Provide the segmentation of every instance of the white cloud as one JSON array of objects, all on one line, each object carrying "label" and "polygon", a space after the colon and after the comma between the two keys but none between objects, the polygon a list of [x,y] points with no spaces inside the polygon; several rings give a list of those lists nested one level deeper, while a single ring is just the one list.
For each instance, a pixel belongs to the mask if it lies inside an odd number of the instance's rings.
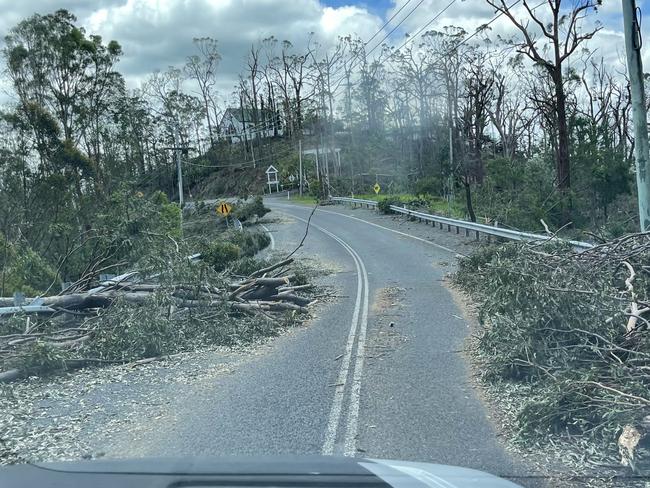
[{"label": "white cloud", "polygon": [[122,45],[124,54],[118,67],[125,75],[130,86],[135,87],[151,72],[158,69],[163,70],[172,65],[181,66],[188,56],[195,53],[192,38],[209,36],[218,40],[222,58],[219,73],[221,78],[220,87],[228,92],[235,83],[251,45],[269,36],[291,41],[298,50],[306,46],[310,32],[324,48],[332,46],[340,35],[355,34],[367,39],[383,24],[382,19],[357,6],[328,7],[315,0],[106,0],[96,2],[81,0],[43,0],[21,4],[7,0],[0,0],[0,6],[5,12],[0,20],[0,31],[4,36],[10,27],[35,12],[46,14],[60,8],[67,8],[78,17],[79,22],[88,32],[101,35],[106,41],[114,39]]},{"label": "white cloud", "polygon": [[[318,0],[42,0],[18,3],[13,0],[0,0],[0,34],[5,35],[10,27],[35,12],[47,13],[63,7],[76,14],[88,32],[102,35],[105,40],[115,39],[122,45],[124,53],[119,69],[124,73],[130,86],[134,87],[152,71],[183,64],[187,56],[194,53],[192,38],[208,36],[218,40],[222,56],[219,85],[226,97],[235,83],[251,44],[270,36],[291,41],[297,49],[305,48],[310,32],[324,48],[332,46],[338,36],[352,34],[368,40],[390,16],[405,4],[408,0],[396,0],[383,19],[369,11],[362,3],[350,0],[348,5],[336,7],[326,6]],[[588,45],[609,61],[616,63],[624,52],[620,1],[607,0],[591,20],[599,19],[605,27]],[[495,17],[494,9],[484,0],[458,0],[427,28],[440,30],[449,24],[463,27],[470,33]],[[390,39],[393,44],[401,43],[405,33],[412,33],[418,30],[447,6],[448,0],[424,0],[414,13],[408,17]],[[517,29],[503,16],[491,25],[490,37],[514,35]],[[411,2],[398,15],[385,32],[406,16],[417,2]],[[643,30],[646,46],[650,46],[650,29],[645,21]],[[650,49],[644,48],[645,69],[650,71]],[[642,10],[650,10],[650,0],[636,0]],[[521,3],[516,7],[516,16],[524,18],[526,14]],[[371,44],[379,41],[384,36],[379,34]],[[539,5],[538,1],[528,0],[533,5]],[[538,11],[549,8],[545,4]]]}]

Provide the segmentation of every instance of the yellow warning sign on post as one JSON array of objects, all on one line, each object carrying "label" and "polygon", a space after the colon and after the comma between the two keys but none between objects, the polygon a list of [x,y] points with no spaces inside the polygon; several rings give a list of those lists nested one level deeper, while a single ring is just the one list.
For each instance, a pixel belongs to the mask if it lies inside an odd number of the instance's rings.
[{"label": "yellow warning sign on post", "polygon": [[374,191],[377,195],[380,192],[381,188],[379,184],[377,183],[376,182],[373,188]]},{"label": "yellow warning sign on post", "polygon": [[216,208],[216,212],[224,216],[228,216],[232,210],[232,205],[226,202],[222,202],[218,204]]}]

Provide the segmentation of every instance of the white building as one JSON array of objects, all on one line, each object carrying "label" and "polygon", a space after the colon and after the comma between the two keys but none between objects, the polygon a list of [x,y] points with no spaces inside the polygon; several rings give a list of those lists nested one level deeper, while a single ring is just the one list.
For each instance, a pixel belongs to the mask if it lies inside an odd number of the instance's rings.
[{"label": "white building", "polygon": [[283,128],[281,123],[279,114],[269,109],[233,108],[228,108],[225,112],[219,125],[221,137],[226,139],[232,143],[237,143],[243,140],[249,140],[254,139],[258,134],[260,138],[265,138],[283,135]]}]

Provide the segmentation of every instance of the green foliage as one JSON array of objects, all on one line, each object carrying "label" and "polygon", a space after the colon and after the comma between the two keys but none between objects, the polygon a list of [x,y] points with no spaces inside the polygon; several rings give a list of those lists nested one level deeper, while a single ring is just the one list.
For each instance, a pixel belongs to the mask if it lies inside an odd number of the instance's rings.
[{"label": "green foliage", "polygon": [[198,308],[191,313],[171,318],[168,313],[170,301],[162,292],[153,296],[149,302],[137,307],[124,303],[115,305],[103,312],[100,327],[89,344],[82,352],[88,356],[111,360],[128,361],[192,350],[212,344],[229,345],[245,343],[257,337],[274,334],[281,323],[273,324],[263,318],[243,316],[234,317],[226,304],[220,307]]},{"label": "green foliage", "polygon": [[244,256],[233,263],[229,270],[235,275],[240,276],[248,276],[256,271],[267,267],[273,264],[273,262],[267,259],[259,259],[254,257],[248,256]]},{"label": "green foliage", "polygon": [[250,220],[254,217],[261,218],[271,210],[264,206],[262,196],[259,195],[252,198],[252,200],[235,204],[233,212],[233,216],[243,222]]},{"label": "green foliage", "polygon": [[[624,260],[639,270],[650,257],[650,251],[643,236],[631,236],[621,241],[613,241],[597,252],[586,251],[578,256],[563,244],[530,245],[515,243],[481,248],[470,257],[461,259],[454,281],[480,304],[479,316],[482,326],[478,334],[477,351],[484,380],[497,383],[504,381],[531,384],[536,394],[522,400],[524,405],[518,415],[519,426],[523,434],[545,435],[551,432],[567,432],[602,437],[615,443],[615,433],[623,424],[639,422],[646,412],[647,401],[631,400],[632,396],[647,399],[650,386],[650,376],[643,370],[650,359],[650,336],[645,332],[626,334],[626,308],[633,299],[623,282],[628,275]],[[644,276],[634,280],[635,299],[644,302],[650,297],[650,277]]]},{"label": "green foliage", "polygon": [[390,198],[380,198],[377,205],[378,210],[385,214],[390,214],[394,212],[389,208],[393,205],[397,205],[400,203],[398,199]]},{"label": "green foliage", "polygon": [[544,219],[550,227],[559,227],[562,217],[559,208],[559,194],[555,191],[552,161],[541,157],[534,157],[527,160],[511,160],[504,158],[486,160],[486,176],[482,186],[474,188],[474,201],[477,217],[487,217],[503,225],[532,232],[541,229],[540,219]]},{"label": "green foliage", "polygon": [[571,156],[574,168],[574,176],[587,191],[575,191],[574,199],[578,212],[574,212],[574,220],[578,219],[578,225],[583,227],[594,226],[600,221],[607,219],[609,207],[619,195],[630,193],[633,174],[631,170],[631,162],[627,159],[625,147],[614,146],[612,130],[608,125],[597,125],[595,121],[582,117],[575,117],[572,121],[572,133]]},{"label": "green foliage", "polygon": [[96,231],[101,237],[102,242],[107,248],[115,251],[115,259],[119,258],[135,263],[157,252],[157,245],[171,243],[170,239],[179,239],[181,235],[181,212],[176,203],[167,203],[166,197],[160,192],[155,193],[151,198],[147,198],[125,186],[114,193],[98,215],[95,224]]},{"label": "green foliage", "polygon": [[202,260],[213,267],[217,271],[222,271],[232,263],[240,258],[241,252],[240,247],[232,243],[218,240],[211,243],[206,250],[202,252]]},{"label": "green foliage", "polygon": [[[217,271],[221,271],[231,266],[240,270],[245,269],[257,262],[251,257],[269,245],[270,241],[270,237],[265,233],[260,232],[238,231],[231,231],[221,235],[219,239],[213,241],[207,244],[201,252],[203,261],[210,265]],[[243,262],[240,262],[240,258],[243,258]]]},{"label": "green foliage", "polygon": [[428,195],[443,196],[443,185],[440,176],[428,176],[417,180],[414,186],[414,190],[415,194],[420,195]]},{"label": "green foliage", "polygon": [[46,290],[51,284],[55,282],[56,274],[50,265],[39,255],[24,244],[8,242],[5,237],[0,234],[0,296],[7,296],[19,291],[29,295],[36,295]]},{"label": "green foliage", "polygon": [[164,307],[165,298],[154,295],[147,304],[137,308],[125,303],[117,304],[103,312],[101,319],[102,326],[95,332],[92,343],[88,348],[88,352],[94,357],[112,360],[130,360],[157,356],[170,353],[183,344],[183,334],[181,329],[156,310],[160,306]]},{"label": "green foliage", "polygon": [[19,367],[29,371],[31,373],[45,373],[60,370],[65,368],[65,361],[69,356],[69,352],[59,347],[37,340],[32,343],[24,354],[14,360],[10,365]]},{"label": "green foliage", "polygon": [[229,242],[238,246],[241,250],[242,256],[251,257],[259,251],[267,247],[270,243],[270,238],[268,234],[264,232],[236,231],[226,236],[226,238]]}]

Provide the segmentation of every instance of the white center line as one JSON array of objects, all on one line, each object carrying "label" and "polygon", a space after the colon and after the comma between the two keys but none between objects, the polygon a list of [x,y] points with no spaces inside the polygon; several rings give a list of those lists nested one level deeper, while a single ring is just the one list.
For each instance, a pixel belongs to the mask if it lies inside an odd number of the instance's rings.
[{"label": "white center line", "polygon": [[[359,315],[361,310],[361,324],[359,338],[357,344],[353,381],[351,389],[346,432],[343,451],[344,455],[350,456],[356,454],[356,440],[359,410],[360,391],[365,349],[365,342],[368,312],[368,277],[364,263],[354,249],[339,237],[323,228],[312,223],[314,227],[339,243],[352,256],[357,272],[357,293],[352,321],[346,344],[346,347],[337,379],[336,388],[328,421],[325,439],[321,452],[324,456],[334,454],[338,430],[342,414],[344,398],[357,331],[359,327]],[[295,218],[303,222],[308,223],[305,219],[292,215]]]},{"label": "white center line", "polygon": [[365,306],[362,312],[361,322],[357,347],[357,352],[354,372],[351,390],[347,423],[347,429],[344,448],[344,455],[349,456],[353,456],[357,454],[356,445],[360,404],[360,393],[362,380],[365,355],[365,347],[368,317],[369,290],[368,277],[364,262],[358,254],[352,249],[358,260],[361,266],[364,279],[364,296]]}]

